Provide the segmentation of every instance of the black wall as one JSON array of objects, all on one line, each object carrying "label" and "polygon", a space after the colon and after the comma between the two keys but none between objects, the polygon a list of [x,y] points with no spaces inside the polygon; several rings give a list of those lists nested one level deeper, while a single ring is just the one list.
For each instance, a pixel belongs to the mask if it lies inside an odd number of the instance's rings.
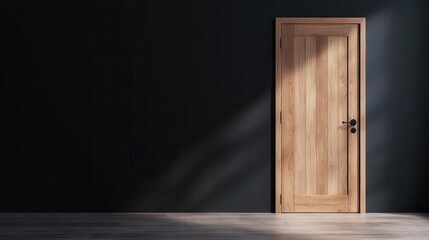
[{"label": "black wall", "polygon": [[0,211],[220,211],[269,212],[273,210],[274,134],[274,17],[362,16],[367,18],[367,203],[369,212],[412,211],[428,211],[429,162],[428,90],[428,19],[423,1],[400,0],[392,1],[229,0],[77,1],[1,1],[1,86]]}]

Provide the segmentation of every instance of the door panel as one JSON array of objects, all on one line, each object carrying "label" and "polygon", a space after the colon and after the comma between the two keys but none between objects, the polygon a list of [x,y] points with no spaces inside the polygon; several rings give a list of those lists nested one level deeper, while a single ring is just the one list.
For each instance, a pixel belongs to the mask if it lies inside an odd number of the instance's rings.
[{"label": "door panel", "polygon": [[294,207],[296,212],[347,212],[349,208],[349,201],[347,195],[335,195],[337,196],[329,195],[295,195],[295,202]]},{"label": "door panel", "polygon": [[326,114],[328,111],[328,54],[325,53],[328,48],[328,37],[322,36],[324,37],[318,37],[317,42],[317,53],[316,57],[317,61],[317,93],[316,97],[317,101],[316,114],[317,122],[316,131],[317,147],[316,145],[317,155],[316,163],[319,169],[317,173],[316,190],[316,194],[321,195],[327,195],[328,191],[328,148],[327,144],[328,140],[328,130],[326,126],[328,125],[328,115]]},{"label": "door panel", "polygon": [[336,24],[283,24],[282,29],[281,70],[282,115],[285,120],[281,127],[282,135],[281,142],[282,152],[282,212],[358,212],[358,134],[349,133],[350,127],[341,122],[354,118],[358,120],[358,70],[357,25]]},{"label": "door panel", "polygon": [[[357,25],[350,25],[348,48],[348,119],[361,119],[359,115],[359,63],[358,30]],[[359,141],[358,134],[351,134],[349,130],[348,135],[348,165],[349,163],[348,171],[349,189],[350,212],[355,212],[359,211]],[[357,128],[360,129],[360,123],[358,123]]]},{"label": "door panel", "polygon": [[308,36],[312,35],[329,36],[348,36],[349,29],[349,25],[345,24],[294,24],[294,35],[297,36],[301,35]]},{"label": "door panel", "polygon": [[[295,121],[294,116],[295,106],[294,108],[295,99],[294,94],[295,90],[294,63],[294,43],[293,24],[285,24],[282,27],[282,39],[284,47],[282,48],[281,61],[282,62],[281,67],[282,83],[281,88],[281,108],[285,115],[293,116],[282,124],[281,133],[282,137],[281,142],[281,175],[282,183],[281,181],[282,203],[281,208],[282,212],[292,212],[294,209],[294,193],[295,183],[294,179],[295,173],[294,171],[295,167],[294,161],[295,149],[295,134],[291,134],[295,129],[294,125]],[[288,135],[290,136],[287,138],[282,136]],[[283,81],[287,79],[289,81]]]}]

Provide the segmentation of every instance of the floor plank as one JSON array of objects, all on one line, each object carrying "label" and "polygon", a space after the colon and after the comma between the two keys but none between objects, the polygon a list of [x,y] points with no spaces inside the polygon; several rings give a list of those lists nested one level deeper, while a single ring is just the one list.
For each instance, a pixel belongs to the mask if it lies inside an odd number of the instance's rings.
[{"label": "floor plank", "polygon": [[0,213],[0,239],[119,239],[123,240],[138,239],[277,239],[317,240],[351,239],[428,239],[429,233],[429,214],[385,214],[373,213],[363,214],[280,214],[258,213],[158,213],[153,214],[145,213]]}]

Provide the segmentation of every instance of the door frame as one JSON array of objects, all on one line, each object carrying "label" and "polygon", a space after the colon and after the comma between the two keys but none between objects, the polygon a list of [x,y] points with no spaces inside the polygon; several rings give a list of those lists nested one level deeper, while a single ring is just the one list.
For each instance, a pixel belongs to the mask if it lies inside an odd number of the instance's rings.
[{"label": "door frame", "polygon": [[280,46],[281,42],[281,28],[282,24],[295,24],[299,23],[304,24],[313,24],[317,23],[322,24],[357,24],[359,31],[359,126],[360,124],[359,133],[359,213],[366,213],[366,19],[362,17],[356,18],[285,18],[281,17],[275,19],[275,60],[276,64],[275,71],[275,152],[275,213],[281,213],[281,184],[282,180],[281,169],[281,112],[281,50]]}]

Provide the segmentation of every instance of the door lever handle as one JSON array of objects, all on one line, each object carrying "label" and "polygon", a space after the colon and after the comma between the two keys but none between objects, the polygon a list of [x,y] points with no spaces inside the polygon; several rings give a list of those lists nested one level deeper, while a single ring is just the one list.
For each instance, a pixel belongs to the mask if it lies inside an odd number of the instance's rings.
[{"label": "door lever handle", "polygon": [[357,123],[356,119],[352,119],[348,122],[346,121],[342,121],[343,124],[347,124],[351,126],[355,126]]}]

